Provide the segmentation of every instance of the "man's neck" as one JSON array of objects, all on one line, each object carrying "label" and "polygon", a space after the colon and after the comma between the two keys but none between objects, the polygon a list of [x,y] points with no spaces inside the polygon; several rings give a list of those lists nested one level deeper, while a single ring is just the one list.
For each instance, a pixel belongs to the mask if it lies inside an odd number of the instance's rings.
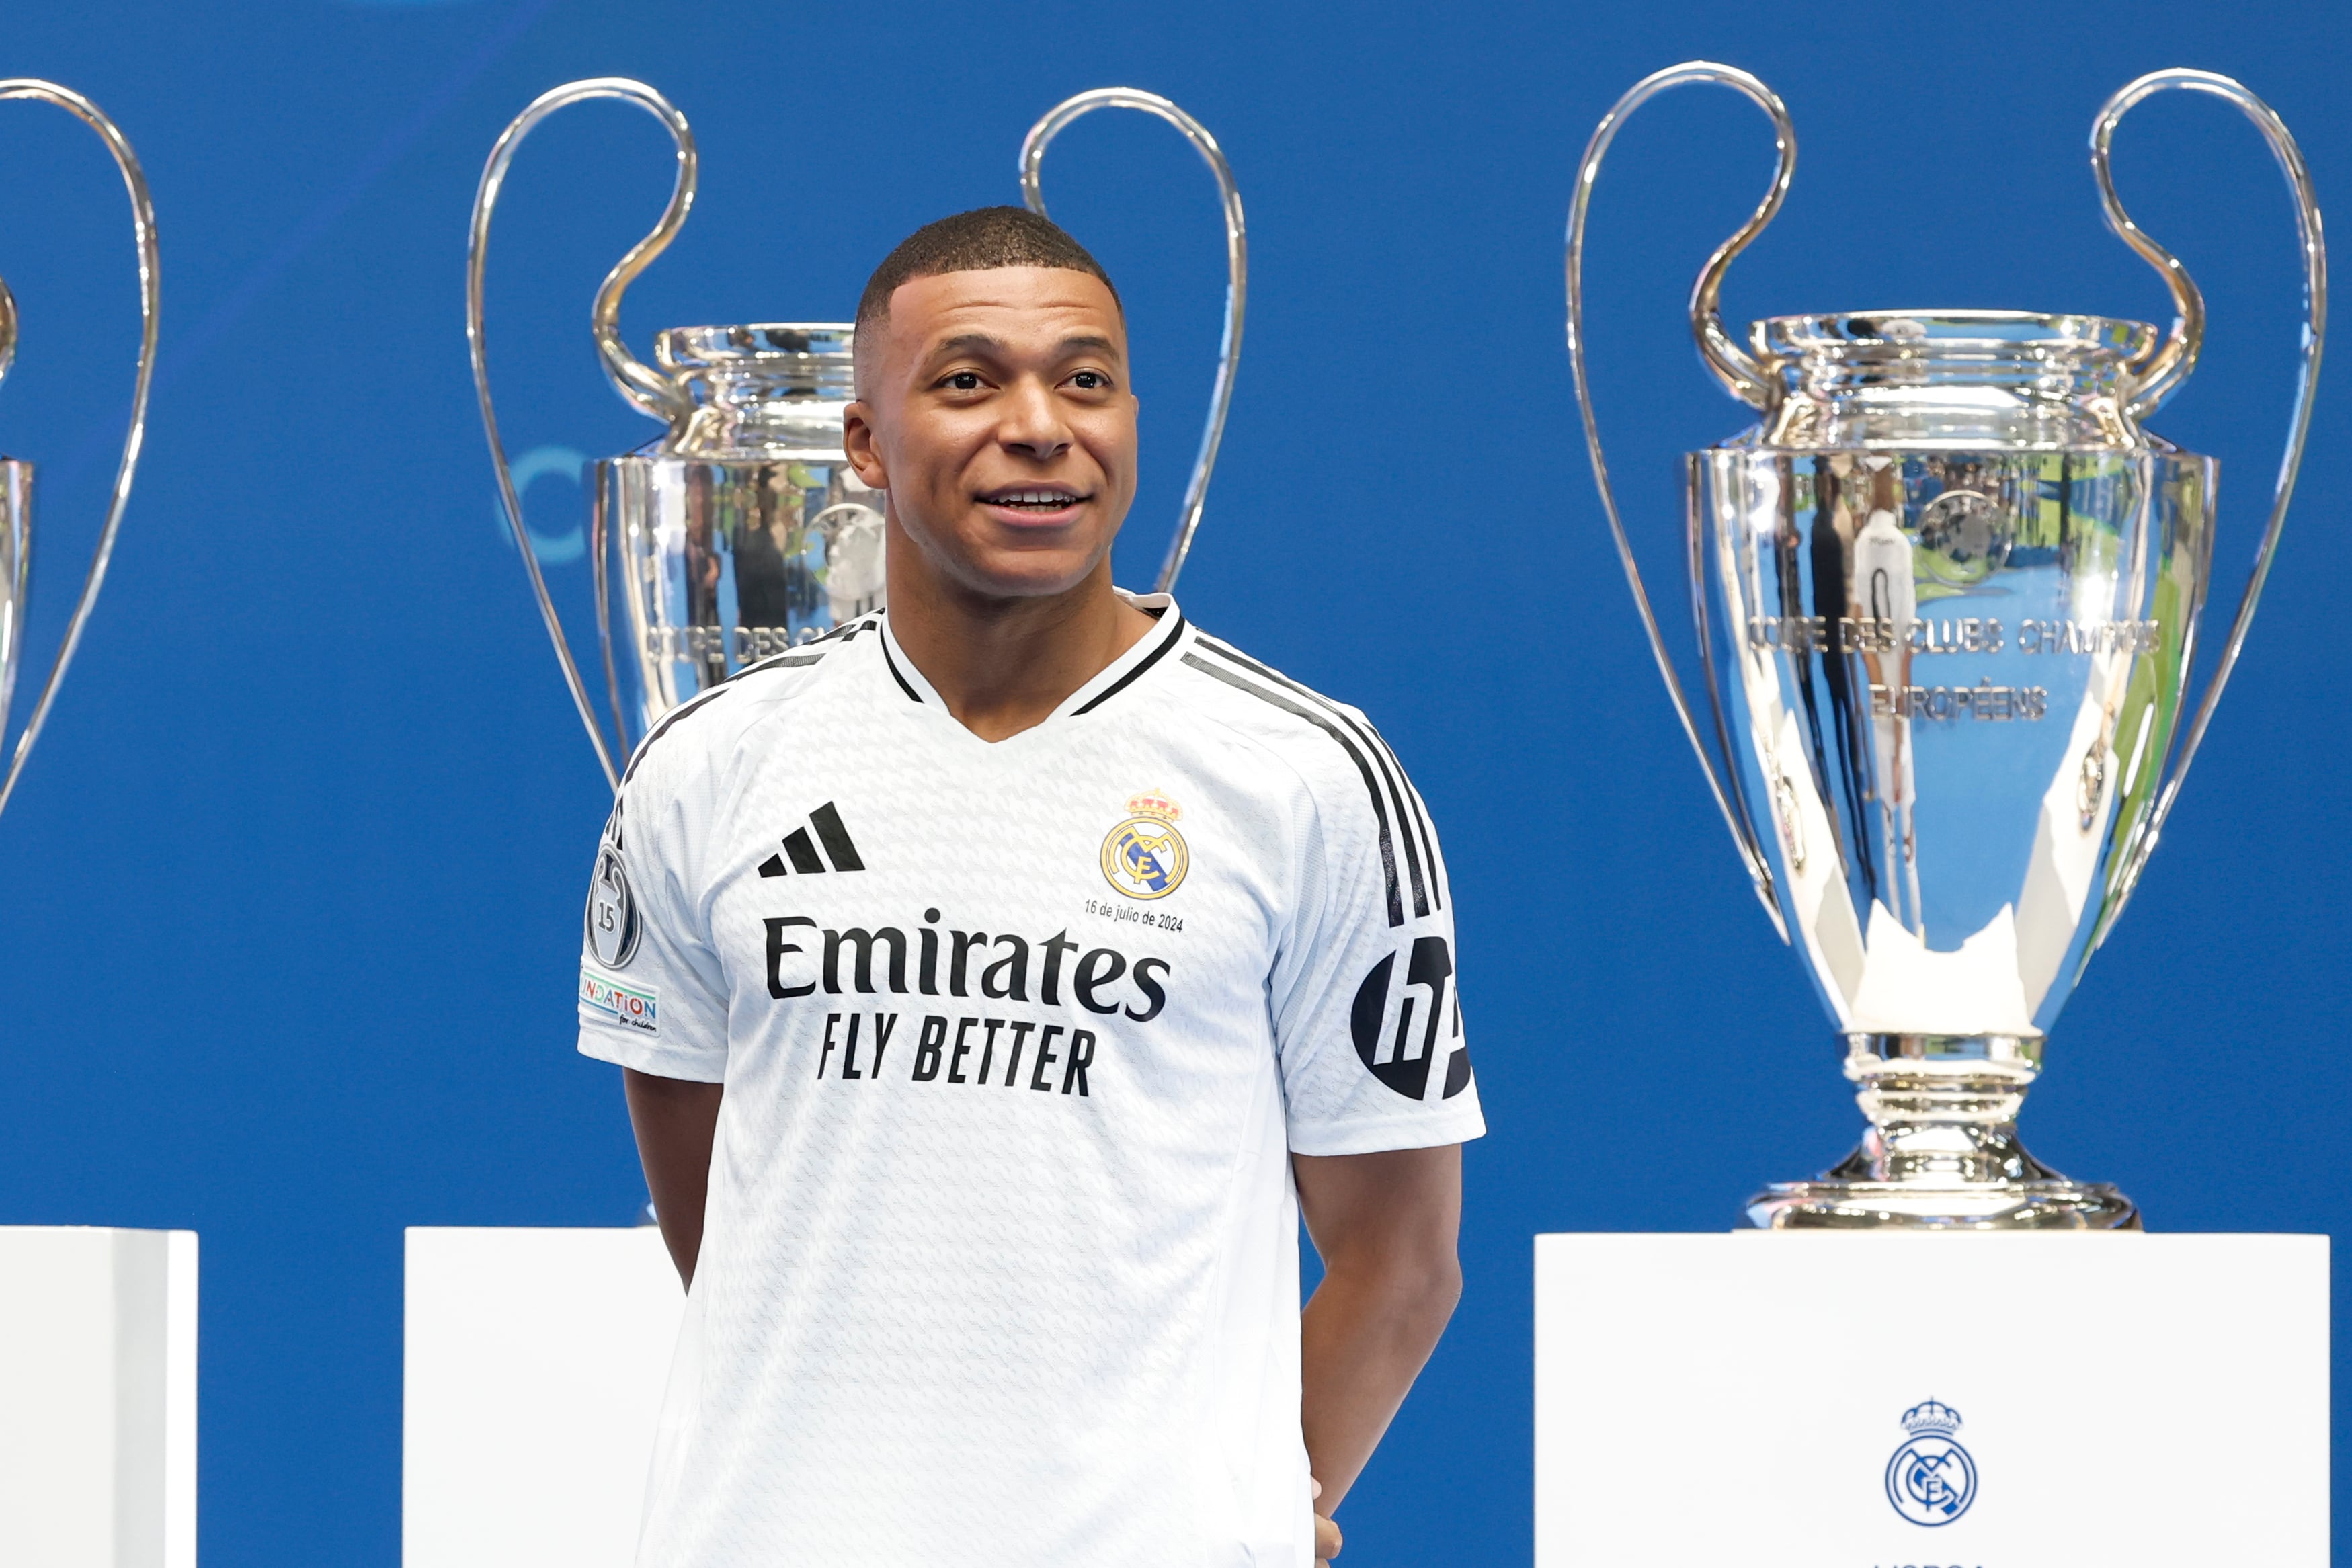
[{"label": "man's neck", "polygon": [[1087,579],[1064,593],[1044,597],[996,598],[976,593],[939,575],[920,555],[919,548],[894,529],[888,540],[887,600],[892,637],[944,702],[950,715],[982,740],[997,742],[1038,725],[1144,636],[1154,621],[1113,591],[1108,558]]}]

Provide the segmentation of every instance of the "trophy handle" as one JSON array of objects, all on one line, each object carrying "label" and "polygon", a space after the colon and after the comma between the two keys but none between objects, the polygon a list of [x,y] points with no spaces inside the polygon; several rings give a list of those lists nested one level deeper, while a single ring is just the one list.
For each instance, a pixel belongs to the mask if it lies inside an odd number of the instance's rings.
[{"label": "trophy handle", "polygon": [[[1568,227],[1566,258],[1567,340],[1584,431],[1603,508],[1653,655],[1681,725],[1760,900],[1785,942],[1789,936],[1768,859],[1749,820],[1734,803],[1738,771],[1730,753],[1718,695],[1715,699],[1717,736],[1724,749],[1720,771],[1700,732],[1656,620],[1614,497],[1593,407],[1584,351],[1582,264],[1591,195],[1605,152],[1630,114],[1655,93],[1689,82],[1706,82],[1732,87],[1765,110],[1775,130],[1778,163],[1772,185],[1753,215],[1710,256],[1694,288],[1690,314],[1703,358],[1731,392],[1760,409],[1770,403],[1775,391],[1763,368],[1732,344],[1723,330],[1717,303],[1721,281],[1730,262],[1778,213],[1792,177],[1797,154],[1793,125],[1781,100],[1758,78],[1728,66],[1697,60],[1668,68],[1643,78],[1611,108],[1592,135],[1578,167]],[[1687,544],[1695,572],[1703,572],[1702,520],[1692,499]],[[1702,643],[1707,640],[1702,577],[1695,575],[1693,591]],[[1710,695],[1715,695],[1711,662],[1708,668]]]},{"label": "trophy handle", "polygon": [[1078,94],[1052,108],[1025,135],[1020,153],[1020,176],[1025,205],[1041,217],[1047,215],[1040,187],[1040,167],[1047,145],[1070,122],[1099,107],[1125,107],[1150,112],[1177,128],[1198,152],[1216,180],[1223,212],[1229,278],[1217,371],[1210,406],[1175,533],[1156,581],[1157,591],[1171,592],[1187,558],[1201,517],[1232,399],[1244,316],[1246,279],[1246,239],[1243,206],[1228,162],[1213,135],[1187,112],[1164,97],[1132,88],[1107,88]]},{"label": "trophy handle", "polygon": [[[2202,294],[2180,260],[2133,222],[2119,201],[2111,172],[2112,136],[2124,115],[2140,100],[2169,86],[2192,86],[2231,97],[2260,121],[2271,112],[2233,79],[2195,70],[2167,70],[2140,77],[2113,96],[2098,113],[2090,137],[2091,161],[2106,223],[2125,243],[2162,275],[2175,305],[2176,318],[2167,336],[2126,366],[2126,380],[2132,390],[2126,409],[2134,419],[2143,418],[2161,405],[2191,372],[2200,354],[2207,319]],[[2298,190],[2307,192],[2307,181]]]},{"label": "trophy handle", "polygon": [[2260,131],[2289,183],[2295,205],[2299,246],[2304,260],[2305,319],[2289,433],[2274,484],[2272,506],[2251,572],[2215,668],[2147,821],[2122,869],[2113,906],[2100,932],[2101,942],[2127,901],[2159,836],[2242,651],[2273,559],[2308,436],[2326,325],[2326,260],[2322,221],[2308,168],[2293,136],[2278,115],[2241,83],[2224,75],[2174,68],[2145,75],[2123,88],[2101,109],[2091,135],[2092,162],[2108,223],[2127,244],[2163,273],[2181,313],[2164,346],[2151,354],[2130,410],[2135,415],[2154,408],[2192,368],[2201,345],[2205,315],[2201,298],[2181,264],[2129,220],[2115,193],[2109,164],[2110,138],[2122,116],[2147,97],[2175,88],[2215,95],[2236,106]]},{"label": "trophy handle", "polygon": [[[5,725],[16,678],[27,597],[34,465],[21,461],[0,458],[0,725]],[[5,361],[5,345],[0,345],[0,361]]]},{"label": "trophy handle", "polygon": [[1770,369],[1747,354],[1724,329],[1724,273],[1780,211],[1797,172],[1797,127],[1777,92],[1741,68],[1696,58],[1644,76],[1602,116],[1579,165],[1572,227],[1579,232],[1606,151],[1633,110],[1665,89],[1690,82],[1709,82],[1738,91],[1772,119],[1773,150],[1780,160],[1764,198],[1736,233],[1719,245],[1691,284],[1691,336],[1698,340],[1698,354],[1726,390],[1752,409],[1769,409],[1781,393]]},{"label": "trophy handle", "polygon": [[[0,78],[0,100],[32,99],[64,109],[90,127],[103,141],[120,171],[131,201],[141,293],[142,330],[130,422],[100,538],[56,658],[0,781],[0,807],[5,807],[50,711],[58,686],[76,653],[105,578],[143,445],[148,398],[152,379],[160,307],[160,265],[152,198],[137,157],[117,126],[87,98],[56,83],[36,78]],[[20,615],[26,563],[23,535],[28,521],[21,506],[11,506],[10,528],[19,550],[11,569],[16,605]],[[0,286],[0,372],[13,357],[17,329],[14,300]],[[29,503],[29,486],[25,486],[22,502]]]},{"label": "trophy handle", "polygon": [[[668,203],[656,226],[624,256],[601,284],[592,308],[592,332],[607,375],[625,400],[645,413],[675,426],[691,412],[691,398],[672,378],[634,358],[622,340],[617,324],[621,299],[628,285],[668,246],[688,215],[696,188],[697,153],[689,127],[682,115],[656,89],[629,78],[585,78],[557,87],[537,98],[508,126],[492,149],[478,186],[469,232],[467,306],[467,331],[480,410],[506,515],[523,559],[530,584],[569,688],[608,782],[617,790],[621,777],[614,748],[606,739],[548,590],[523,515],[494,413],[488,374],[484,312],[485,275],[490,222],[512,158],[522,139],[546,116],[574,102],[607,98],[635,103],[663,122],[676,145],[677,171]],[[618,711],[614,715],[620,755],[628,749]]]}]

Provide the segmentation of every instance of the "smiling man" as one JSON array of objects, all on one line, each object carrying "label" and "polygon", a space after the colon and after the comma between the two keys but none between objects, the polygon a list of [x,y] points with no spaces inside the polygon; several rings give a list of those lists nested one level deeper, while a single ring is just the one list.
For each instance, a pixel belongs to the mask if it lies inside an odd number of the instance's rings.
[{"label": "smiling man", "polygon": [[[619,1064],[663,1232],[689,1291],[639,1543],[646,1568],[1300,1568],[1338,1550],[1335,1512],[1436,1343],[1458,1294],[1459,1143],[1483,1130],[1454,995],[1451,895],[1425,808],[1370,723],[1193,628],[1169,600],[1114,590],[1108,554],[1136,487],[1136,413],[1120,302],[1098,264],[1056,226],[1017,208],[990,208],[926,226],[882,262],[861,301],[845,447],[859,477],[886,496],[887,609],[745,673],[673,714],[633,758],[599,855],[599,889],[633,938],[585,964],[583,994],[644,998],[627,1016],[583,1002],[582,1051]],[[1302,1315],[1297,1227],[1302,1213],[1326,1272]]]}]

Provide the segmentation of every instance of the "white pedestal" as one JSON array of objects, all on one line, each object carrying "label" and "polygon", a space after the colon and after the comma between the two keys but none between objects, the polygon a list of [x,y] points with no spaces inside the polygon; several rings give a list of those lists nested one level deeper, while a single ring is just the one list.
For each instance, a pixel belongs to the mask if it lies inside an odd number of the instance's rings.
[{"label": "white pedestal", "polygon": [[685,1297],[656,1228],[621,1229],[409,1228],[407,1232],[404,1461],[403,1568],[630,1568],[661,1397]]},{"label": "white pedestal", "polygon": [[[2329,1557],[2329,1275],[2326,1237],[2155,1235],[1554,1235],[1537,1239],[1537,1568],[1739,1563],[1741,1568],[2080,1567],[2089,1564],[2327,1568]],[[1924,1426],[1906,1464],[1893,1464],[1913,1436],[1903,1417],[1930,1401],[1915,1419],[1934,1423],[1956,1411],[1957,1429]]]},{"label": "white pedestal", "polygon": [[197,1239],[194,1233],[71,1227],[0,1227],[0,1562],[53,1568],[193,1568],[195,1559],[195,1442]]}]

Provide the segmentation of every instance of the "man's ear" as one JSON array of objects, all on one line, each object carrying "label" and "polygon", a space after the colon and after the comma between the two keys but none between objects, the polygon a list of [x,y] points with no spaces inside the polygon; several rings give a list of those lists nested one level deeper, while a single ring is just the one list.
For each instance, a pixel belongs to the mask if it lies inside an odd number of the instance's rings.
[{"label": "man's ear", "polygon": [[845,407],[843,447],[853,471],[863,484],[873,489],[887,491],[889,486],[886,467],[875,438],[869,405],[861,400],[853,402]]}]

